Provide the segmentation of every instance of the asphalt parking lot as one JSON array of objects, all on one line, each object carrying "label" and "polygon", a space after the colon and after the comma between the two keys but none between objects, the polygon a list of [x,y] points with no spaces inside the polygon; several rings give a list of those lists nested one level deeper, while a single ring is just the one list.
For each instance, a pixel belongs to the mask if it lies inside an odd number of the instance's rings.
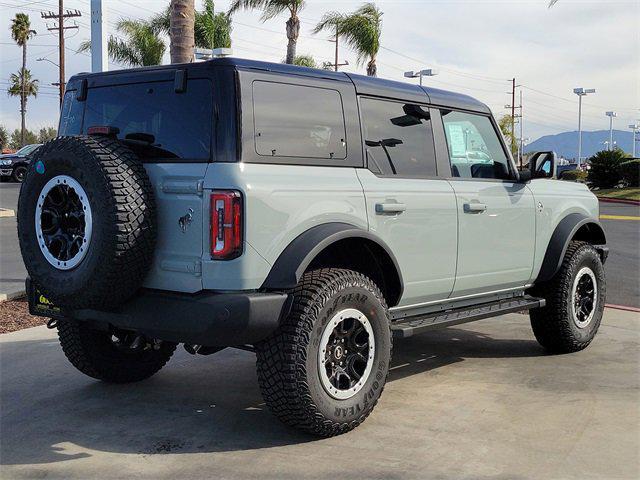
[{"label": "asphalt parking lot", "polygon": [[601,330],[591,346],[581,353],[557,356],[546,355],[533,338],[526,315],[513,314],[396,342],[392,372],[380,404],[364,424],[349,434],[329,439],[317,439],[283,427],[266,409],[259,394],[252,353],[229,349],[209,357],[192,357],[181,350],[165,369],[148,381],[129,385],[107,385],[81,375],[65,359],[53,332],[42,326],[0,336],[1,414],[0,470],[2,478],[45,478],[76,479],[103,478],[237,478],[260,479],[342,478],[393,479],[637,479],[640,475],[640,316],[636,313],[607,309]]}]

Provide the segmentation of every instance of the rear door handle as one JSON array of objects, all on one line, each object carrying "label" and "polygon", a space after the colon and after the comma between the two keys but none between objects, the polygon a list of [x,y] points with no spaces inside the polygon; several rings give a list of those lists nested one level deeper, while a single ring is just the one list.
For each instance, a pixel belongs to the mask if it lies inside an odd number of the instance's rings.
[{"label": "rear door handle", "polygon": [[484,212],[488,208],[486,204],[474,202],[475,203],[465,203],[463,206],[465,214],[466,213],[480,213]]},{"label": "rear door handle", "polygon": [[375,206],[375,210],[377,214],[383,214],[387,213],[400,214],[406,210],[406,205],[401,203],[377,203]]}]

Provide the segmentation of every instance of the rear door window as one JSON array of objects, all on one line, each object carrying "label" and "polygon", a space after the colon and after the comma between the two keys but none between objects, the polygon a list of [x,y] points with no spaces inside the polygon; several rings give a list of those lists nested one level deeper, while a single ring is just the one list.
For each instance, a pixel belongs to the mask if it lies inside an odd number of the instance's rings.
[{"label": "rear door window", "polygon": [[335,90],[315,87],[259,81],[254,81],[253,86],[254,120],[255,130],[255,148],[258,155],[276,157],[294,157],[328,159],[345,159],[347,154],[345,123],[341,95]]},{"label": "rear door window", "polygon": [[119,129],[117,137],[129,145],[137,154],[146,159],[157,159],[191,161],[205,161],[211,158],[212,128],[212,83],[205,79],[189,79],[186,92],[176,94],[173,81],[151,82],[90,88],[87,96],[83,126],[84,134],[91,126],[109,126]]},{"label": "rear door window", "polygon": [[415,104],[374,99],[370,98],[361,98],[361,110],[365,148],[367,155],[369,169],[384,176],[419,177],[436,176],[436,168],[434,142],[429,109]]}]

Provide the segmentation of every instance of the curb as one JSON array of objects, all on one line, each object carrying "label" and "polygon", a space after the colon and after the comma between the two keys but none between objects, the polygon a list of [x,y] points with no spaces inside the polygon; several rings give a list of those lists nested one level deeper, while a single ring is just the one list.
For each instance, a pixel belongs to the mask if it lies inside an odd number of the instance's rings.
[{"label": "curb", "polygon": [[0,218],[9,217],[14,217],[15,215],[15,210],[5,209],[0,208]]},{"label": "curb", "polygon": [[15,291],[7,293],[0,293],[0,303],[21,298],[26,296],[26,291],[24,290],[17,290],[19,291]]},{"label": "curb", "polygon": [[640,200],[619,199],[608,197],[597,197],[600,202],[607,203],[619,203],[633,205],[640,206]]},{"label": "curb", "polygon": [[634,312],[640,313],[640,308],[628,306],[619,305],[615,304],[605,304],[605,307],[608,308],[619,310]]}]

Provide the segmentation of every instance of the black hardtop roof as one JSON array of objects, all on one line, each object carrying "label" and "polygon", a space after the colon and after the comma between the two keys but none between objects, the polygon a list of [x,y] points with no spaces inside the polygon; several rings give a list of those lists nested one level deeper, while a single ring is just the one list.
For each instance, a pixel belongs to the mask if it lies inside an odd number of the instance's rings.
[{"label": "black hardtop roof", "polygon": [[429,87],[421,87],[417,85],[408,83],[350,73],[329,71],[279,63],[266,62],[232,57],[223,57],[201,62],[144,67],[98,73],[81,73],[74,76],[73,80],[102,76],[108,76],[129,73],[137,73],[141,74],[145,72],[181,69],[193,70],[206,69],[216,66],[225,66],[241,70],[256,70],[272,72],[276,74],[289,75],[332,80],[353,83],[358,94],[414,101],[418,103],[427,103],[440,106],[486,113],[490,113],[490,109],[483,103],[467,95]]}]

